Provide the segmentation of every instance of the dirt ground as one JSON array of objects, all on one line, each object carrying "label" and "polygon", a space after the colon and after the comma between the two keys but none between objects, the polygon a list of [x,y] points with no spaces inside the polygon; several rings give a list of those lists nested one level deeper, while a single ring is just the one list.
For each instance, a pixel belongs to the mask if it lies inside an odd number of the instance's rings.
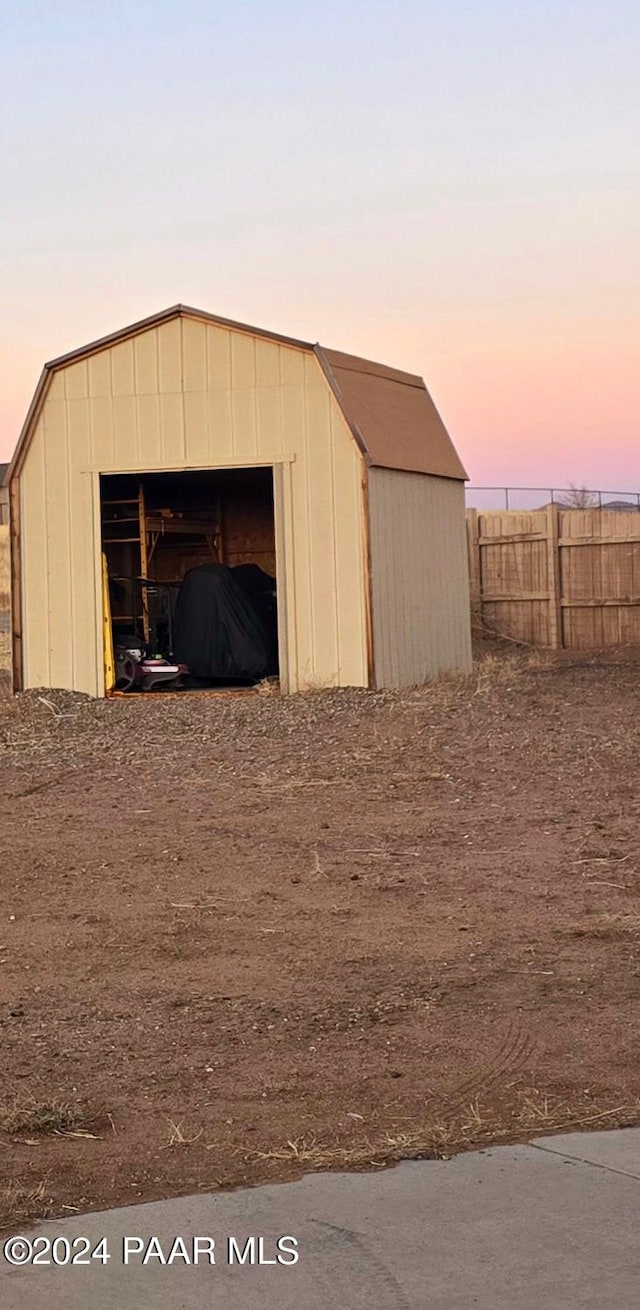
[{"label": "dirt ground", "polygon": [[558,661],[489,653],[470,678],[404,693],[326,692],[296,697],[163,697],[97,703],[59,692],[0,700],[2,879],[0,950],[2,1060],[0,1182],[4,1223],[289,1176],[313,1168],[369,1167],[402,1157],[450,1153],[482,1142],[521,1139],[567,1125],[600,1127],[640,1122],[639,662],[630,656]]}]

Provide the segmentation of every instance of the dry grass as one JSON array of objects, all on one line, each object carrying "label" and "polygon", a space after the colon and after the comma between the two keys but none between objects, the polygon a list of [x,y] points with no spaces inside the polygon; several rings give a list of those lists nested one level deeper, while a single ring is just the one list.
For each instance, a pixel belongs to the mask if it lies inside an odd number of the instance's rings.
[{"label": "dry grass", "polygon": [[423,1123],[395,1127],[383,1132],[377,1131],[353,1145],[323,1142],[313,1137],[288,1140],[280,1149],[253,1152],[253,1159],[312,1170],[344,1170],[386,1165],[409,1159],[446,1159],[458,1153],[492,1144],[515,1142],[566,1131],[600,1127],[617,1127],[638,1123],[640,1103],[636,1101],[602,1109],[593,1101],[586,1098],[579,1104],[564,1102],[544,1095],[535,1088],[518,1092],[508,1112],[485,1111],[478,1097],[456,1117],[435,1113]]},{"label": "dry grass", "polygon": [[471,677],[475,682],[475,691],[480,692],[486,689],[494,690],[507,688],[512,684],[533,673],[547,670],[556,665],[556,659],[552,651],[540,648],[531,647],[510,655],[489,653],[476,660]]},{"label": "dry grass", "polygon": [[166,1144],[167,1148],[192,1145],[202,1137],[203,1133],[203,1129],[189,1135],[182,1121],[175,1121],[168,1119],[168,1140]]},{"label": "dry grass", "polygon": [[45,1178],[29,1186],[11,1182],[0,1192],[0,1205],[2,1212],[11,1216],[12,1223],[16,1225],[40,1219],[47,1218],[51,1211],[53,1200],[50,1195],[49,1179]]},{"label": "dry grass", "polygon": [[569,931],[571,936],[605,940],[622,941],[637,938],[640,934],[640,914],[632,912],[624,912],[614,913],[611,912],[593,916],[573,926]]},{"label": "dry grass", "polygon": [[259,694],[265,696],[280,695],[280,683],[278,677],[267,677],[259,682],[254,689]]},{"label": "dry grass", "polygon": [[474,660],[473,668],[469,674],[442,675],[427,686],[430,697],[438,707],[446,710],[454,708],[463,698],[467,700],[471,696],[487,699],[496,694],[515,688],[533,673],[548,670],[555,662],[553,653],[543,649],[526,648],[509,654],[484,653]]},{"label": "dry grass", "polygon": [[48,1135],[81,1136],[94,1136],[88,1131],[94,1120],[78,1107],[66,1103],[40,1101],[33,1097],[17,1099],[8,1107],[0,1109],[0,1130],[10,1137],[34,1137]]}]

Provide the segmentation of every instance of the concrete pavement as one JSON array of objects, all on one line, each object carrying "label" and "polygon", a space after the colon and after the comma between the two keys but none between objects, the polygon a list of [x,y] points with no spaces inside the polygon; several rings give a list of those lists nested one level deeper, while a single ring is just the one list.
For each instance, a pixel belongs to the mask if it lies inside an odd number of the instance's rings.
[{"label": "concrete pavement", "polygon": [[[77,1242],[71,1253],[88,1264],[13,1267],[0,1255],[0,1305],[3,1310],[267,1310],[517,1310],[630,1310],[640,1305],[640,1128],[614,1132],[571,1135],[456,1157],[450,1161],[406,1163],[380,1173],[309,1175],[298,1182],[137,1206],[41,1225],[36,1233],[52,1244],[61,1235]],[[67,1246],[59,1241],[53,1249],[59,1260],[66,1259]],[[46,1242],[39,1243],[39,1255],[52,1259]],[[94,1259],[90,1255],[103,1235],[107,1240]],[[16,1247],[8,1252],[17,1259],[28,1249]],[[280,1243],[283,1237],[295,1237],[297,1244]]]}]

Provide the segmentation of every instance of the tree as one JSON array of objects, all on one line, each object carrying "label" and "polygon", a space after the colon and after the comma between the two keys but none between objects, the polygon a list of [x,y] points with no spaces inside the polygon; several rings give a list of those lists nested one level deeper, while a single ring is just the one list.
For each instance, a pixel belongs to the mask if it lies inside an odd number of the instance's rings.
[{"label": "tree", "polygon": [[597,507],[598,503],[598,496],[593,492],[588,490],[584,487],[577,487],[570,482],[569,488],[557,502],[561,506],[566,508],[581,509],[585,509]]}]

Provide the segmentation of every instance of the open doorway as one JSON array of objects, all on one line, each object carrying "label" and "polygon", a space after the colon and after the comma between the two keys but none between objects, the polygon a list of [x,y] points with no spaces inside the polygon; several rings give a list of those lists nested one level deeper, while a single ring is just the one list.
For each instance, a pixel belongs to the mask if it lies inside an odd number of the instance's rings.
[{"label": "open doorway", "polygon": [[104,578],[106,668],[112,666],[106,685],[127,692],[158,689],[191,690],[226,687],[249,687],[266,679],[276,679],[279,673],[273,471],[269,466],[237,469],[102,475],[100,479],[102,549]]}]

